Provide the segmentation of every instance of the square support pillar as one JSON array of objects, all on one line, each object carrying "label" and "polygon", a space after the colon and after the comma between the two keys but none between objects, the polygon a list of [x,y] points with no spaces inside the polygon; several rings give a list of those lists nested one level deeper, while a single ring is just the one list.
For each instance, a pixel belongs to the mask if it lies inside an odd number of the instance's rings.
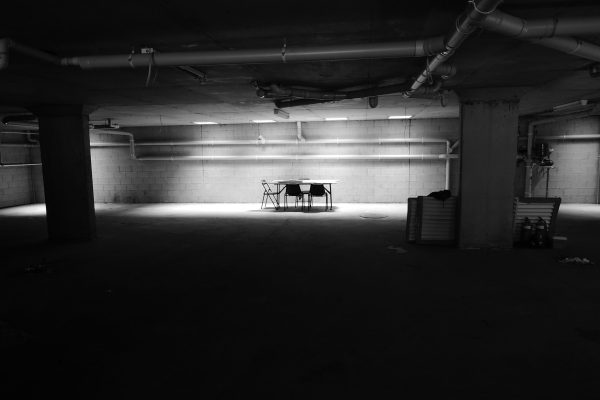
[{"label": "square support pillar", "polygon": [[41,153],[49,239],[55,241],[90,240],[96,237],[96,228],[89,137],[89,113],[83,105],[69,105],[67,106],[42,106],[33,108],[39,119]]},{"label": "square support pillar", "polygon": [[459,244],[459,248],[511,248],[513,244],[512,236],[514,187],[518,134],[519,95],[513,91],[494,89],[477,89],[459,93],[460,100],[461,140]]}]

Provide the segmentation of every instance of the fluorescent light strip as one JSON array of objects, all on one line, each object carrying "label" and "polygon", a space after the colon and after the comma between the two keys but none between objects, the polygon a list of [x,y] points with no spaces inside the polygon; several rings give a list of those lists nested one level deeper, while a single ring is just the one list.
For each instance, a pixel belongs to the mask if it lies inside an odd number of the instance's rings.
[{"label": "fluorescent light strip", "polygon": [[194,121],[193,124],[200,125],[216,125],[219,123],[208,121]]},{"label": "fluorescent light strip", "polygon": [[252,122],[257,123],[274,123],[277,121],[271,120],[252,120]]},{"label": "fluorescent light strip", "polygon": [[333,117],[329,118],[325,118],[326,121],[343,121],[349,119],[346,117]]},{"label": "fluorescent light strip", "polygon": [[388,119],[408,119],[412,118],[412,115],[399,115],[395,116],[389,116]]}]

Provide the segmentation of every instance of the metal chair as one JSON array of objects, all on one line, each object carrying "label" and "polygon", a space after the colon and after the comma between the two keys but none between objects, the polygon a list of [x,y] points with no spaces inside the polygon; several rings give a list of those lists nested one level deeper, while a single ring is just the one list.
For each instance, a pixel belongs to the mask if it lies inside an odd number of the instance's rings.
[{"label": "metal chair", "polygon": [[329,197],[324,185],[322,184],[311,184],[310,186],[308,202],[308,207],[310,211],[311,207],[312,209],[313,197],[323,197],[324,195],[326,202],[325,206],[326,204],[325,210],[327,210],[329,205]]},{"label": "metal chair", "polygon": [[274,206],[276,210],[280,208],[279,201],[278,203],[277,196],[277,192],[273,191],[272,189],[266,180],[261,180],[261,183],[263,187],[263,195],[261,203],[261,209],[267,206],[267,200],[271,200],[271,201]]},{"label": "metal chair", "polygon": [[299,184],[287,184],[285,189],[284,200],[284,210],[288,209],[287,208],[287,198],[290,197],[295,197],[295,207],[297,207],[298,203],[298,199],[302,199],[302,208],[304,208],[304,195]]}]

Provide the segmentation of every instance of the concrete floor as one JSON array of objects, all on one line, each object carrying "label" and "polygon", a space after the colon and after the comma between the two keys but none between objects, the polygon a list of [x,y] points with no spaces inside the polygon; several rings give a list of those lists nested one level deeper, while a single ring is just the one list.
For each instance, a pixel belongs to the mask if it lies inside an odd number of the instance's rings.
[{"label": "concrete floor", "polygon": [[[97,205],[99,239],[92,243],[53,245],[46,242],[44,206],[34,205],[0,210],[0,366],[0,398],[49,398],[52,394],[83,399],[186,398],[245,399],[258,396],[284,399],[391,398],[423,398],[441,394],[446,398],[600,398],[600,219],[599,205],[561,205],[557,232],[569,237],[567,250],[459,250],[447,247],[410,245],[404,242],[405,205],[338,204],[334,212],[279,212],[258,209],[257,205],[164,204],[160,205]],[[599,264],[595,266],[567,266],[555,261],[560,254],[586,256]],[[389,247],[400,246],[408,251],[404,255]]]}]

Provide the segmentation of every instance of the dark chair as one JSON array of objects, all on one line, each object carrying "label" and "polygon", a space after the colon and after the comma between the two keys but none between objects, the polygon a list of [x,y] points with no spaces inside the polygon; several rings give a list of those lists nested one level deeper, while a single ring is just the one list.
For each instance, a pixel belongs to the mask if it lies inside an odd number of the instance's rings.
[{"label": "dark chair", "polygon": [[295,207],[297,207],[298,201],[300,198],[302,201],[302,207],[304,207],[304,196],[302,192],[301,188],[299,184],[287,184],[286,187],[284,197],[284,210],[288,209],[287,208],[287,198],[290,197],[294,197],[295,199]]},{"label": "dark chair", "polygon": [[312,184],[311,183],[309,192],[308,205],[309,209],[312,207],[313,197],[325,197],[326,205],[325,209],[327,210],[329,205],[329,197],[324,185],[320,184]]},{"label": "dark chair", "polygon": [[267,201],[270,200],[276,209],[279,209],[280,205],[277,199],[277,192],[273,191],[270,186],[266,180],[261,180],[261,183],[263,187],[263,195],[261,203],[261,209],[267,206]]}]

